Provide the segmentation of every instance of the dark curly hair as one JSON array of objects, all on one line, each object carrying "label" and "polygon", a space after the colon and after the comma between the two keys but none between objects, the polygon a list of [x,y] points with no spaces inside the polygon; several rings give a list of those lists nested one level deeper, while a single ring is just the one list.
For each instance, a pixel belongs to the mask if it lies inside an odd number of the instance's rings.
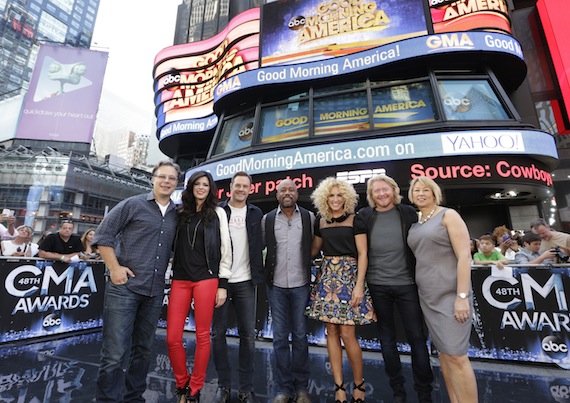
[{"label": "dark curly hair", "polygon": [[210,173],[205,171],[195,171],[190,177],[187,182],[186,187],[182,193],[181,199],[182,201],[182,206],[180,212],[180,221],[184,222],[190,219],[194,215],[196,214],[196,201],[193,192],[193,187],[197,180],[203,177],[206,177],[210,185],[210,190],[202,206],[201,211],[204,220],[207,221],[214,217],[216,214],[215,210],[218,205],[217,187]]}]

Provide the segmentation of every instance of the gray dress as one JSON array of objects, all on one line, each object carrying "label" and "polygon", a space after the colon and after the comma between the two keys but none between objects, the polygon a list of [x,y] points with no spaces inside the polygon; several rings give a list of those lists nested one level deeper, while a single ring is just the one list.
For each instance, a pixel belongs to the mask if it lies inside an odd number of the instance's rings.
[{"label": "gray dress", "polygon": [[[442,224],[442,219],[447,209],[443,209],[424,224],[414,223],[410,229],[408,236],[408,243],[416,258],[416,280],[421,306],[432,341],[439,351],[449,355],[465,355],[467,351],[471,329],[471,319],[462,324],[454,319],[454,303],[456,298],[457,276],[457,259],[453,250],[446,227]],[[473,311],[472,295],[470,298],[471,313]]]}]

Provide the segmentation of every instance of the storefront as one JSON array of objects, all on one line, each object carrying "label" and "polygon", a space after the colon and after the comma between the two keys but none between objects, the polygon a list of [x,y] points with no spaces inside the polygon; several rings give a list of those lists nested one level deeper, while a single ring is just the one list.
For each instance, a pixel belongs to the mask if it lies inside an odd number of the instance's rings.
[{"label": "storefront", "polygon": [[553,135],[536,129],[536,118],[521,117],[519,109],[525,110],[525,77],[527,70],[520,43],[512,35],[505,1],[488,2],[485,10],[445,1],[431,3],[425,9],[422,0],[402,0],[397,4],[360,0],[320,2],[311,0],[302,2],[274,2],[236,16],[223,31],[209,40],[166,48],[155,58],[155,87],[160,147],[166,153],[182,160],[187,156],[200,164],[186,172],[186,178],[196,169],[210,170],[220,189],[220,197],[224,199],[232,173],[242,169],[255,177],[250,198],[266,211],[275,206],[274,187],[281,178],[290,177],[297,181],[301,203],[309,206],[309,195],[320,180],[328,176],[344,178],[355,184],[363,202],[366,181],[373,173],[385,173],[395,178],[405,192],[410,179],[421,174],[434,178],[444,189],[446,204],[462,210],[474,237],[502,224],[518,229],[528,229],[528,217],[548,216],[553,192],[551,172],[559,162]]}]

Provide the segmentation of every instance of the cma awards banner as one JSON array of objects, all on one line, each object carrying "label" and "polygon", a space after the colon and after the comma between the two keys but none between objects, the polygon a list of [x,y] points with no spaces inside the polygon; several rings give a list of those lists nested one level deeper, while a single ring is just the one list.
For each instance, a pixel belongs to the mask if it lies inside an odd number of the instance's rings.
[{"label": "cma awards banner", "polygon": [[570,267],[539,268],[535,267],[508,267],[503,270],[499,270],[494,268],[480,268],[472,271],[472,276],[475,310],[475,320],[471,339],[469,355],[476,358],[545,363],[552,363],[564,369],[570,369],[570,357],[568,353],[570,325],[569,304],[568,292],[570,292]]},{"label": "cma awards banner", "polygon": [[[567,291],[570,291],[570,267],[548,267],[536,265],[540,267],[507,267],[503,270],[485,267],[473,268],[472,273],[472,286],[474,297],[474,321],[468,354],[471,358],[550,364],[554,364],[563,369],[570,369],[570,356],[567,349],[570,344],[570,315],[568,310],[569,302]],[[265,286],[260,286],[257,291],[256,320],[256,336],[261,339],[273,339],[272,321]],[[362,348],[372,351],[381,351],[376,325],[357,326],[357,335]],[[310,345],[326,346],[326,335],[324,323],[308,319],[308,336]],[[410,353],[411,349],[406,339],[401,323],[397,323],[398,350],[402,353]],[[234,336],[238,335],[233,309],[229,310],[227,335]],[[158,326],[166,328],[166,313],[168,301],[169,287],[167,278],[163,314]],[[185,327],[187,331],[195,331],[192,305]],[[319,268],[313,266],[313,281]]]},{"label": "cma awards banner", "polygon": [[105,270],[104,263],[95,261],[72,263],[68,264],[42,260],[12,260],[0,259],[0,280],[3,285],[0,308],[0,342],[9,342],[43,336],[50,336],[64,333],[97,328],[102,326],[102,316],[105,281]]}]

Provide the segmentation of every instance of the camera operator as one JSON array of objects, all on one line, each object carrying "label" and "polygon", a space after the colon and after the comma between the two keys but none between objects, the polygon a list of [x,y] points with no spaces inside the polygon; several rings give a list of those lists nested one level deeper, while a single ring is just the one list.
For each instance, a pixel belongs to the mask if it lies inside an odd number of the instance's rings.
[{"label": "camera operator", "polygon": [[551,229],[544,219],[534,219],[530,224],[533,232],[541,237],[542,239],[541,245],[538,253],[541,253],[554,248],[559,247],[562,254],[557,256],[562,257],[570,255],[570,234],[557,231]]}]

